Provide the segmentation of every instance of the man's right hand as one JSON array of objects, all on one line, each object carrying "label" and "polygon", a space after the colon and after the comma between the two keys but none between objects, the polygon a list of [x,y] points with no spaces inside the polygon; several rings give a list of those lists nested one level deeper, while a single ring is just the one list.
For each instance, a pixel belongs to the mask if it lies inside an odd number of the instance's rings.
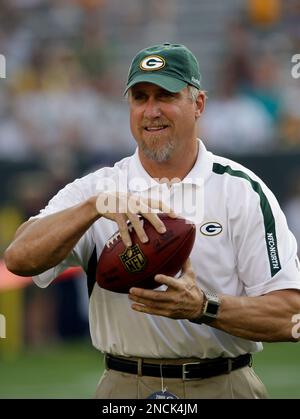
[{"label": "man's right hand", "polygon": [[128,229],[128,220],[136,232],[139,239],[144,243],[148,241],[148,238],[143,228],[139,215],[141,215],[148,220],[159,233],[164,233],[166,230],[164,223],[160,219],[157,214],[158,210],[167,214],[173,218],[177,217],[175,213],[160,200],[148,200],[137,195],[117,192],[113,193],[106,193],[104,192],[99,194],[96,200],[96,209],[101,216],[114,221],[118,224],[120,235],[126,247],[132,246],[132,243]]},{"label": "man's right hand", "polygon": [[129,220],[141,241],[147,241],[147,237],[140,221],[138,214],[148,219],[157,231],[163,233],[161,228],[165,226],[154,211],[159,209],[172,217],[176,217],[174,213],[160,201],[151,201],[148,205],[148,201],[133,195],[102,193],[97,196],[93,196],[87,200],[71,207],[43,217],[28,221],[19,228],[13,241],[4,253],[5,261],[8,269],[15,274],[23,276],[30,276],[37,275],[57,265],[68,256],[79,240],[92,224],[98,220],[101,216],[117,222],[122,239],[126,246],[131,246],[131,241],[127,221]]}]

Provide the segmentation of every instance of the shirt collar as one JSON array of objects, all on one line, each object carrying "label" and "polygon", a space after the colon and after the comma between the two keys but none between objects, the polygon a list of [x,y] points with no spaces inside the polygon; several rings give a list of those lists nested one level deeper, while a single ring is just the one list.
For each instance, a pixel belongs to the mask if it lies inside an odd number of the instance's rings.
[{"label": "shirt collar", "polygon": [[[196,161],[190,172],[186,176],[179,184],[189,184],[196,185],[201,187],[210,175],[212,170],[212,153],[208,152],[202,141],[198,138],[198,153]],[[161,185],[156,179],[151,177],[144,168],[140,160],[137,148],[131,159],[129,167],[129,190],[141,192],[161,186]]]}]

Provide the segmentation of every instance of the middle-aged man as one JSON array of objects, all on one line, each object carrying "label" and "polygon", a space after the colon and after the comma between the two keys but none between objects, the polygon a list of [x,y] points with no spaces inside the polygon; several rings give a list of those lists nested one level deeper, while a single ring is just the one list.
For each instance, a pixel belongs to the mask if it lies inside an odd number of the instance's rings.
[{"label": "middle-aged man", "polygon": [[[210,153],[197,137],[197,122],[205,107],[205,93],[201,89],[198,63],[193,54],[183,45],[163,44],[144,49],[136,55],[130,67],[126,90],[129,102],[131,131],[137,143],[135,154],[117,163],[111,168],[103,168],[71,183],[61,190],[38,215],[25,222],[18,230],[14,240],[5,253],[5,260],[9,270],[21,275],[31,275],[38,286],[45,287],[68,266],[81,265],[87,273],[90,302],[90,327],[93,345],[106,355],[106,369],[96,391],[97,398],[266,398],[265,388],[251,367],[251,354],[263,350],[260,341],[295,341],[293,317],[300,312],[300,272],[296,241],[273,194],[255,174],[237,163]],[[157,215],[159,209],[174,217],[169,204],[182,185],[186,192],[182,201],[196,195],[195,209],[202,207],[201,217],[194,219],[197,229],[194,247],[178,278],[156,275],[159,288],[152,290],[132,288],[129,295],[114,293],[100,288],[95,279],[97,261],[105,244],[118,227],[125,246],[132,245],[127,220],[131,222],[142,242],[148,241],[138,215],[146,217],[156,230],[164,234],[164,226]],[[184,207],[179,215],[186,216]],[[136,204],[127,205],[130,200]]]}]

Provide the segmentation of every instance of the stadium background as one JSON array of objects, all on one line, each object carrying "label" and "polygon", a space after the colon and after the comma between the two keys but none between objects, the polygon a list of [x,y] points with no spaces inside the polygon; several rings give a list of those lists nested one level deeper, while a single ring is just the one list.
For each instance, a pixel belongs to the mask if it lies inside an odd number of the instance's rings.
[{"label": "stadium background", "polygon": [[[135,145],[130,136],[126,104],[122,94],[130,59],[138,50],[154,43],[176,42],[186,44],[198,57],[203,78],[203,87],[208,93],[207,111],[198,129],[209,149],[241,162],[256,171],[273,190],[284,208],[291,228],[300,243],[300,78],[292,78],[292,56],[300,53],[300,0],[163,0],[0,0],[0,53],[6,57],[6,79],[0,79],[0,256],[8,245],[18,225],[39,210],[56,191],[70,180],[104,165],[108,165],[133,151]],[[85,279],[79,271],[73,271],[46,290],[41,290],[26,281],[9,275],[0,263],[0,314],[6,315],[6,339],[0,338],[0,398],[35,397],[91,397],[102,370],[102,358],[90,345],[87,317],[87,300]],[[300,344],[266,344],[264,352],[255,356],[255,365],[272,397],[300,398]]]}]

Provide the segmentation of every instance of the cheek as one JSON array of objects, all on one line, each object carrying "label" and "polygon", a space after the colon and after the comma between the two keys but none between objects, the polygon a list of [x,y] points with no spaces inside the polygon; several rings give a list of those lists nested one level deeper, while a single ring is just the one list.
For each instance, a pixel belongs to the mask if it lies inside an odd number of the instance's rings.
[{"label": "cheek", "polygon": [[137,112],[135,112],[131,110],[130,113],[130,126],[131,130],[133,133],[137,131],[138,121],[138,117],[136,113]]},{"label": "cheek", "polygon": [[179,130],[183,130],[187,129],[187,127],[193,126],[195,123],[195,113],[193,109],[181,109],[178,113],[175,119],[177,122],[177,126]]},{"label": "cheek", "polygon": [[134,109],[131,109],[130,112],[130,125],[132,126],[136,126],[140,124],[142,120],[142,112],[138,110]]},{"label": "cheek", "polygon": [[141,141],[141,140],[143,136],[143,129],[141,128],[142,124],[143,117],[141,112],[133,111],[131,111],[130,114],[130,130],[133,137],[137,142]]}]

